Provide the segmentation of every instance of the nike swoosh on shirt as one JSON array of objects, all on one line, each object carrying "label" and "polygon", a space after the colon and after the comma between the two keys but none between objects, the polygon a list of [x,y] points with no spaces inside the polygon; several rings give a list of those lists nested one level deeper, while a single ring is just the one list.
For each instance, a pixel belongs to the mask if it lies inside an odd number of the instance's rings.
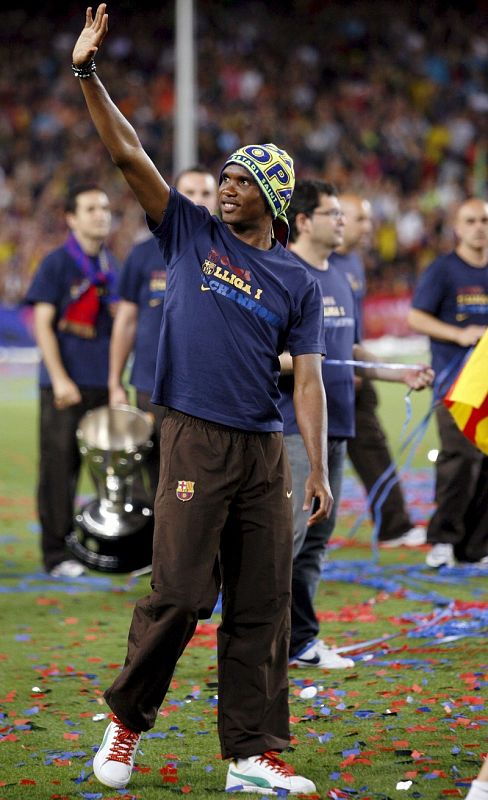
[{"label": "nike swoosh on shirt", "polygon": [[287,489],[286,494],[286,496],[288,499],[291,498],[293,491],[293,490],[288,491]]},{"label": "nike swoosh on shirt", "polygon": [[201,291],[210,291],[212,287],[206,286],[203,284],[201,284]]}]

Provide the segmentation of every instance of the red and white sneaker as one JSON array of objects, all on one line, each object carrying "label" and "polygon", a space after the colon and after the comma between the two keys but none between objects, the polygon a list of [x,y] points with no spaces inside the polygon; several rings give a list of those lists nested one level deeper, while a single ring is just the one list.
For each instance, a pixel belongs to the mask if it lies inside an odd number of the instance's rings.
[{"label": "red and white sneaker", "polygon": [[263,794],[276,794],[285,791],[291,794],[311,794],[316,792],[315,784],[310,780],[296,774],[293,768],[278,757],[278,753],[269,750],[263,754],[244,758],[237,758],[230,763],[228,770],[225,791],[239,791]]},{"label": "red and white sneaker", "polygon": [[124,788],[130,780],[134,764],[135,755],[142,735],[133,731],[126,727],[117,717],[113,716],[112,721],[106,729],[102,742],[93,762],[94,774],[101,783],[112,788]]}]

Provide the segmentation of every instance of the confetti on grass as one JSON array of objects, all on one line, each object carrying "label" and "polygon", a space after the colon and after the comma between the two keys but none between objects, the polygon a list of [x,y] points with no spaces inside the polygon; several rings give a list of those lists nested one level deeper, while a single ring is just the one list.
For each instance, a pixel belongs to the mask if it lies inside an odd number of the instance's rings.
[{"label": "confetti on grass", "polygon": [[[382,800],[401,792],[415,798],[463,797],[486,752],[488,659],[483,649],[488,629],[488,602],[483,602],[481,572],[472,566],[432,573],[421,565],[403,562],[383,567],[366,558],[359,560],[332,560],[325,564],[323,577],[332,592],[347,585],[346,603],[326,603],[320,613],[324,638],[330,628],[356,661],[355,669],[344,671],[290,670],[292,747],[301,755],[309,753],[310,776],[323,788],[323,797]],[[194,776],[210,791],[224,791],[221,781],[226,772],[216,754],[216,619],[199,624],[184,659],[199,659],[204,666],[192,680],[181,679],[178,670],[154,729],[143,735],[137,761],[134,790],[112,791],[110,798],[100,790],[93,776],[92,759],[102,736],[107,710],[101,694],[121,667],[121,646],[112,642],[112,623],[124,603],[132,602],[134,586],[147,587],[147,578],[117,586],[110,575],[55,583],[40,574],[18,575],[5,584],[6,591],[20,591],[32,596],[31,605],[55,631],[47,647],[35,624],[14,626],[0,659],[8,665],[11,652],[23,653],[28,680],[1,686],[0,753],[16,754],[2,777],[4,786],[22,786],[22,797],[33,796],[40,781],[29,765],[41,766],[44,786],[54,784],[45,793],[46,800],[142,798],[151,780],[164,792],[195,793]],[[83,597],[98,593],[103,623],[86,619],[82,610]],[[53,719],[63,723],[57,749],[41,749],[42,731],[51,729]],[[459,585],[472,586],[471,599],[456,600]],[[60,691],[69,684],[71,697],[65,709],[59,701]],[[397,602],[394,615],[386,611],[392,598]],[[459,659],[467,647],[471,660]],[[75,605],[70,595],[80,596],[80,605]],[[381,782],[374,774],[382,770]]]}]

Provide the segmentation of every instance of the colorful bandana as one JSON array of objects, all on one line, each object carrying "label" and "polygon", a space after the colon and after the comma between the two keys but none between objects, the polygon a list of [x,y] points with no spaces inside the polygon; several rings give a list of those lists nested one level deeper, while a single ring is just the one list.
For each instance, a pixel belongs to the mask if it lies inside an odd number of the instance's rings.
[{"label": "colorful bandana", "polygon": [[80,269],[82,276],[81,282],[71,287],[71,300],[65,309],[58,323],[58,329],[86,339],[96,338],[97,333],[96,326],[101,304],[108,304],[112,315],[118,298],[114,290],[115,275],[106,249],[102,247],[98,256],[90,257],[82,249],[74,235],[70,234],[65,242],[64,247]]},{"label": "colorful bandana", "polygon": [[253,176],[264,195],[273,215],[273,228],[275,236],[285,247],[287,243],[289,230],[286,214],[294,188],[295,180],[293,161],[286,151],[271,143],[259,145],[247,145],[235,151],[227,160],[223,168],[232,163],[244,166]]}]

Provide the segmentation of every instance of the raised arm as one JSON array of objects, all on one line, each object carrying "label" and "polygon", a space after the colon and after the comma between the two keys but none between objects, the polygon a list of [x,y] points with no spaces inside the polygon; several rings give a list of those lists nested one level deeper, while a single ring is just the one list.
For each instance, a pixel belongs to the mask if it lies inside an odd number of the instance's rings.
[{"label": "raised arm", "polygon": [[160,223],[169,199],[169,187],[143,148],[134,128],[118,109],[95,72],[93,60],[108,31],[108,15],[106,11],[106,4],[102,3],[98,7],[94,19],[91,7],[87,8],[85,25],[74,47],[72,57],[75,74],[78,74],[80,83],[90,115],[100,137],[107,149],[113,161],[122,171],[127,182],[144,210],[155,223]]},{"label": "raised arm", "polygon": [[305,497],[303,510],[309,510],[314,499],[313,512],[308,520],[308,526],[329,515],[333,504],[328,478],[327,455],[327,412],[325,392],[322,378],[321,357],[318,353],[293,357],[294,387],[293,399],[298,426],[306,448],[310,463],[310,473],[305,485]]}]

